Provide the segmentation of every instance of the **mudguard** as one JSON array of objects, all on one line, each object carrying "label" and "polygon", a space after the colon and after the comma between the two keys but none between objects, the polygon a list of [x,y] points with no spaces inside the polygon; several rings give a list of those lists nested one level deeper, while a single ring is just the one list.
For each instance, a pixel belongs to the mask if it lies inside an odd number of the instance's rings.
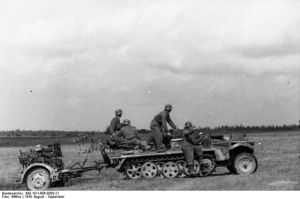
[{"label": "mudguard", "polygon": [[33,163],[24,170],[21,177],[20,184],[24,183],[24,179],[25,180],[28,173],[30,171],[35,168],[43,168],[49,171],[50,176],[51,180],[52,181],[56,181],[56,180],[55,176],[56,178],[55,171],[57,170],[52,167],[46,164],[42,163]]},{"label": "mudguard", "polygon": [[243,142],[239,142],[241,143],[236,143],[230,146],[229,149],[231,151],[239,148],[242,149],[243,149],[252,153],[254,152],[254,146],[249,144],[249,142],[245,142],[245,143]]}]

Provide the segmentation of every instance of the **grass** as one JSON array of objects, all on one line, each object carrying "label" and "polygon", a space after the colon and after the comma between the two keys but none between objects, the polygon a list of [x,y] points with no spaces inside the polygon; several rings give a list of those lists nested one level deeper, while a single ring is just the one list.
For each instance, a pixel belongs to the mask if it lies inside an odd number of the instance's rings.
[{"label": "grass", "polygon": [[0,147],[16,147],[33,146],[38,144],[45,145],[56,143],[67,144],[72,141],[72,138],[68,137],[16,137],[0,137]]},{"label": "grass", "polygon": [[[280,133],[248,134],[249,139],[256,142],[255,150],[257,158],[259,162],[259,167],[256,173],[248,176],[243,176],[233,175],[228,172],[226,168],[218,168],[214,175],[202,178],[187,178],[165,179],[157,178],[151,179],[127,180],[123,174],[119,173],[114,169],[103,169],[99,175],[96,171],[85,173],[83,177],[71,180],[71,184],[65,187],[51,188],[51,190],[300,190],[300,132],[282,132]],[[24,185],[20,186],[13,183],[13,179],[19,169],[19,164],[17,158],[17,150],[21,147],[0,147],[0,190],[23,190],[27,189]],[[65,164],[68,165],[77,160],[81,160],[85,157],[79,152],[84,150],[85,146],[73,145],[63,145],[62,148],[64,155]],[[101,158],[100,152],[94,152],[89,159],[88,164],[92,164],[93,160]]]}]

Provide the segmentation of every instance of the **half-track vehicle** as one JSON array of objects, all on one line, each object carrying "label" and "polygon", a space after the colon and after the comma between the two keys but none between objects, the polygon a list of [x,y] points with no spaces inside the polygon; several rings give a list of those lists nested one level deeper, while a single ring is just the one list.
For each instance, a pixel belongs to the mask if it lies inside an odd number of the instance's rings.
[{"label": "half-track vehicle", "polygon": [[[64,185],[71,178],[81,177],[83,173],[93,170],[98,170],[100,173],[103,168],[115,168],[118,172],[122,172],[130,179],[161,177],[168,178],[185,177],[189,175],[188,170],[181,147],[182,138],[173,138],[171,141],[171,147],[168,151],[160,152],[151,150],[129,149],[124,149],[105,144],[101,150],[102,158],[99,156],[99,161],[95,161],[94,166],[85,167],[85,161],[81,164],[74,165],[66,169],[62,160],[62,152],[59,144],[51,145],[45,148],[41,148],[27,152],[19,151],[19,158],[20,162],[23,167],[23,171],[21,177],[15,180],[21,183],[26,183],[28,190],[44,190],[55,184]],[[214,173],[217,167],[227,167],[230,172],[234,174],[245,175],[249,175],[257,170],[258,164],[254,151],[254,142],[249,141],[244,137],[235,138],[232,136],[210,136],[211,139],[208,145],[203,146],[203,160],[201,164],[201,172],[199,162],[194,161],[194,174],[201,174],[201,176],[206,176]]]}]

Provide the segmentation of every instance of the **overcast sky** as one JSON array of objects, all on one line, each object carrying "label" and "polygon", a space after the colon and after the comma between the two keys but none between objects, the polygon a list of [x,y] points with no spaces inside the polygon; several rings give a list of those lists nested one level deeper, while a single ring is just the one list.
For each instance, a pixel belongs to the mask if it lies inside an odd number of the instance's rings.
[{"label": "overcast sky", "polygon": [[179,126],[183,126],[185,121],[190,121],[199,126],[210,126],[239,124],[248,125],[291,124],[298,123],[300,116],[300,1],[288,0],[279,1],[273,0],[268,1],[212,0],[203,1],[197,0],[143,0],[91,0],[76,1],[48,0],[24,1],[0,0],[0,130],[16,129],[104,130],[114,115],[115,109],[120,108],[125,112],[122,119],[129,118],[135,127],[148,129],[153,116],[161,110],[167,102],[173,105],[172,119]]}]

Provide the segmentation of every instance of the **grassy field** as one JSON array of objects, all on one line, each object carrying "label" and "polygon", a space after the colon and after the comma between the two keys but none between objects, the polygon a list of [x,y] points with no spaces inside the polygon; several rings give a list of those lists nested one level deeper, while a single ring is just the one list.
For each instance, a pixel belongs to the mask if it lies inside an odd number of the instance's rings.
[{"label": "grassy field", "polygon": [[[93,171],[85,174],[82,178],[72,179],[69,186],[57,188],[51,188],[51,190],[300,190],[300,132],[282,132],[278,133],[253,133],[246,136],[256,142],[255,150],[259,163],[259,167],[256,173],[249,176],[243,176],[233,175],[228,172],[226,168],[218,168],[216,173],[212,176],[200,178],[187,178],[165,179],[157,178],[149,180],[144,179],[136,180],[127,180],[123,174],[117,172],[113,169],[105,169],[99,174]],[[14,184],[13,179],[18,173],[20,169],[17,157],[17,150],[22,147],[5,147],[3,143],[0,148],[0,190],[25,190],[26,186]],[[77,145],[63,145],[62,149],[64,154],[64,161],[67,166],[76,160],[80,160],[85,156],[80,153],[86,147]],[[95,152],[89,156],[89,164],[92,164],[93,160],[101,158],[100,152]]]}]

